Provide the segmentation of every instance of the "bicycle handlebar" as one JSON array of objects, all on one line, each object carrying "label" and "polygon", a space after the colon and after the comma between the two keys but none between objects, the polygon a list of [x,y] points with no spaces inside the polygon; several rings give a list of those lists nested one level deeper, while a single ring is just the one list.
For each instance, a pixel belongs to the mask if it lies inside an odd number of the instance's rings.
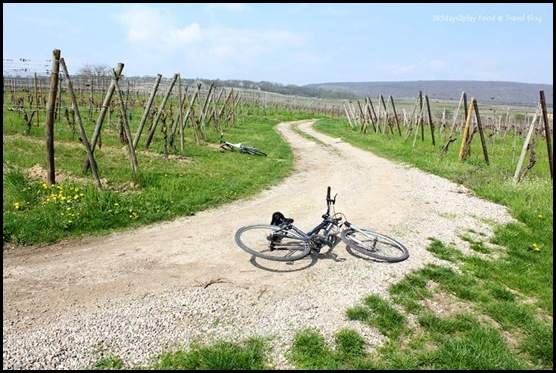
[{"label": "bicycle handlebar", "polygon": [[335,194],[334,198],[331,198],[331,188],[329,185],[327,188],[327,196],[326,198],[327,204],[335,204],[336,196]]},{"label": "bicycle handlebar", "polygon": [[331,205],[335,204],[336,196],[335,194],[334,198],[331,198],[331,188],[329,185],[327,188],[327,195],[326,199],[327,203],[327,211],[325,215],[326,216],[327,216],[331,213],[330,212]]}]

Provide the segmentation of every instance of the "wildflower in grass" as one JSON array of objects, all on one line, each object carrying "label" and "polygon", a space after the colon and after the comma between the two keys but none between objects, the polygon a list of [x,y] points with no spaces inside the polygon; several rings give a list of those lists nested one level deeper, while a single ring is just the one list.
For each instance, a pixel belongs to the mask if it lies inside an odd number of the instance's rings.
[{"label": "wildflower in grass", "polygon": [[73,223],[73,221],[72,220],[68,220],[67,222],[66,220],[66,223],[64,227],[64,229],[69,229],[70,227]]},{"label": "wildflower in grass", "polygon": [[20,204],[19,202],[15,202],[14,204],[14,208],[17,210],[21,209],[20,208]]},{"label": "wildflower in grass", "polygon": [[132,209],[127,210],[129,211],[129,218],[133,219],[137,219],[138,217],[138,212],[137,212]]},{"label": "wildflower in grass", "polygon": [[536,243],[533,243],[530,247],[531,250],[535,252],[540,252],[541,248],[541,246]]}]

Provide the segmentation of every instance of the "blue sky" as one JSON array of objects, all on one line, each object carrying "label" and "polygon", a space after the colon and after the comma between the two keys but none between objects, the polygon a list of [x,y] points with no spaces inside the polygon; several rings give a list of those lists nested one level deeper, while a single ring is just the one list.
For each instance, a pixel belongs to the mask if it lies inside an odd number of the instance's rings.
[{"label": "blue sky", "polygon": [[119,3],[105,4],[84,3],[74,4],[55,4],[3,3],[3,74],[12,74],[22,68],[42,74],[49,68],[53,49],[59,49],[71,75],[87,64],[114,67],[120,62],[125,64],[123,74],[127,76],[162,76],[170,78],[178,72],[182,78],[238,79],[300,85],[313,83],[424,80],[477,80],[553,84],[553,3],[492,4],[464,3],[444,4],[366,4],[344,3],[318,4],[300,3],[170,4],[164,3],[130,4]]}]

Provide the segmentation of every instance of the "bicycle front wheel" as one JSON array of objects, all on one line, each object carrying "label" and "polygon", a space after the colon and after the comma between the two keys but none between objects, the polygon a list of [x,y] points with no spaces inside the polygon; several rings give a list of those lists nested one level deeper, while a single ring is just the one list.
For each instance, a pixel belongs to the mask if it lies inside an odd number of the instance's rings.
[{"label": "bicycle front wheel", "polygon": [[225,151],[226,150],[233,151],[233,147],[230,145],[226,143],[221,143],[220,145],[220,149]]},{"label": "bicycle front wheel", "polygon": [[293,230],[288,229],[273,225],[260,224],[256,225],[250,225],[242,227],[235,232],[235,242],[246,252],[260,258],[276,261],[292,261],[300,259],[308,255],[311,251],[309,242]]},{"label": "bicycle front wheel", "polygon": [[347,246],[360,253],[379,260],[387,262],[399,262],[408,258],[409,254],[407,248],[402,244],[396,240],[385,235],[364,229],[358,230],[351,228],[342,231],[341,238]]}]

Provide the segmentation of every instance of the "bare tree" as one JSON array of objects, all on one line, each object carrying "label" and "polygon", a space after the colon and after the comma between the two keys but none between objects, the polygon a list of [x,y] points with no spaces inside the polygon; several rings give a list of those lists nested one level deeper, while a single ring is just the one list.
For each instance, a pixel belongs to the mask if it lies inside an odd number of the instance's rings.
[{"label": "bare tree", "polygon": [[98,64],[85,64],[80,70],[79,68],[78,75],[83,79],[84,79],[97,88],[102,88],[111,80],[112,74],[112,69],[108,65]]}]

